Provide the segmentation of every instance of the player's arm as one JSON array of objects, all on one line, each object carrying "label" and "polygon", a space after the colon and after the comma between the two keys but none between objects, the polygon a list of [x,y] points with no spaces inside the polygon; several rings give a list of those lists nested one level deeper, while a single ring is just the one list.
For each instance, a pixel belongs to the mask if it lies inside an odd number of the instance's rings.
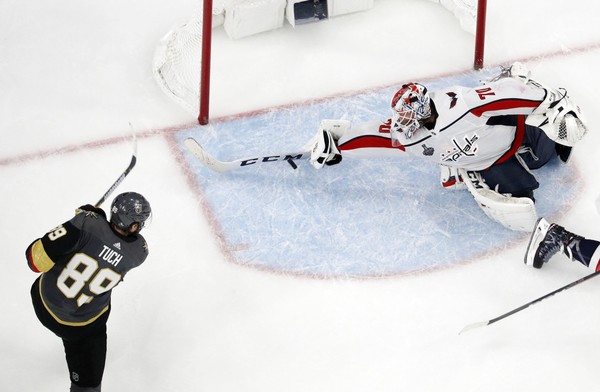
[{"label": "player's arm", "polygon": [[[580,108],[570,97],[564,88],[553,89],[530,78],[530,72],[524,65],[517,62],[506,70],[506,75],[489,84],[474,90],[470,95],[471,105],[476,108],[471,113],[478,114],[484,114],[488,116],[510,114],[527,114],[526,124],[532,126],[540,128],[554,141],[563,145],[572,146],[582,138],[588,130],[584,116]],[[484,104],[477,106],[477,98],[482,101],[489,100]]]},{"label": "player's arm", "polygon": [[466,91],[464,95],[466,104],[470,109],[470,113],[478,117],[489,117],[513,115],[529,115],[542,103],[546,95],[545,90],[536,86],[524,83],[520,80],[508,77],[499,80],[495,82],[483,85]]},{"label": "player's arm", "polygon": [[353,127],[348,120],[323,120],[317,133],[304,147],[311,151],[311,162],[315,168],[319,169],[326,165],[334,165],[340,163],[342,159],[342,155],[347,156],[366,158],[374,157],[393,156],[397,155],[399,151],[404,151],[404,146],[393,146],[391,142],[389,123],[382,123],[378,121],[366,122]]},{"label": "player's arm", "polygon": [[[30,269],[35,272],[45,272],[50,270],[61,258],[61,256],[69,254],[76,248],[82,231],[71,220],[53,229],[47,233],[41,238],[37,239],[30,244],[25,252],[27,263]],[[80,207],[76,211],[76,215],[83,214],[97,218],[107,219],[104,211],[91,205],[85,205]]]},{"label": "player's arm", "polygon": [[49,257],[44,248],[41,238],[31,243],[28,247],[25,253],[28,266],[33,271],[37,273],[49,271],[55,264],[53,260]]},{"label": "player's arm", "polygon": [[74,249],[78,242],[81,231],[69,221],[53,229],[40,238],[32,242],[28,247],[26,251],[26,257],[27,263],[30,269],[35,272],[44,272],[48,271],[60,260],[60,256],[66,255]]}]

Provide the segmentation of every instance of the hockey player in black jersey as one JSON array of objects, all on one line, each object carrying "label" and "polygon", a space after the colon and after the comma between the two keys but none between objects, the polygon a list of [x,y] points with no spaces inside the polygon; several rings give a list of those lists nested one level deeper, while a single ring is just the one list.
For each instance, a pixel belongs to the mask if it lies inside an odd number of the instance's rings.
[{"label": "hockey player in black jersey", "polygon": [[132,191],[116,196],[111,205],[110,221],[103,210],[90,205],[80,206],[74,218],[60,225],[33,242],[26,250],[26,259],[30,269],[41,274],[32,285],[31,293],[34,310],[41,323],[63,340],[71,382],[70,392],[100,392],[106,357],[107,343],[106,325],[111,307],[111,290],[122,281],[128,271],[142,264],[148,255],[148,246],[139,231],[148,224],[151,213],[150,203],[141,195]]}]

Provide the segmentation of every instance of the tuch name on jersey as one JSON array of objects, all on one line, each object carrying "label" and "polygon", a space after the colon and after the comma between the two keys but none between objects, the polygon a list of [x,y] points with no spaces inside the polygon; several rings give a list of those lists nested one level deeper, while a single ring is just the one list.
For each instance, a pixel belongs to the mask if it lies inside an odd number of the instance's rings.
[{"label": "tuch name on jersey", "polygon": [[103,245],[103,249],[102,250],[98,256],[109,263],[114,266],[117,266],[122,259],[123,257],[122,255],[110,248],[105,245]]}]

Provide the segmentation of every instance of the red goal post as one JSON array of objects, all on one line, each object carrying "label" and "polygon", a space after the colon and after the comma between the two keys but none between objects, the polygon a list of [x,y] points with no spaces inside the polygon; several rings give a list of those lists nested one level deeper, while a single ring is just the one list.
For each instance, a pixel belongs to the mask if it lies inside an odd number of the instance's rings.
[{"label": "red goal post", "polygon": [[474,69],[479,70],[483,68],[484,62],[485,33],[486,18],[487,8],[487,0],[477,0],[478,2],[477,6],[476,21],[475,41],[474,56]]},{"label": "red goal post", "polygon": [[200,104],[198,120],[201,125],[208,125],[209,117],[210,75],[211,43],[212,39],[212,18],[213,0],[204,0],[203,9],[203,22],[202,37],[202,53],[200,85],[199,88],[200,94]]},{"label": "red goal post", "polygon": [[[154,77],[163,91],[185,108],[198,114],[198,121],[202,126],[209,123],[210,83],[212,31],[213,23],[213,0],[203,0],[202,12],[195,11],[188,22],[171,31],[160,41],[155,53],[153,64]],[[453,12],[463,29],[475,35],[474,61],[473,66],[475,70],[482,69],[484,64],[485,31],[487,4],[487,0],[429,0],[438,3]]]}]

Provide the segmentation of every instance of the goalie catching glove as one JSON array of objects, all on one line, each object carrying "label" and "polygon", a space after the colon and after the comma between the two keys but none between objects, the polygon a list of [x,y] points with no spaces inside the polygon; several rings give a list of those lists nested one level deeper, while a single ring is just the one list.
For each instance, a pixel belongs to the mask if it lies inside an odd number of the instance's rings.
[{"label": "goalie catching glove", "polygon": [[566,89],[562,88],[555,89],[551,89],[539,82],[531,79],[531,73],[525,65],[519,62],[515,62],[510,67],[502,68],[502,72],[496,77],[491,80],[492,82],[504,77],[511,77],[521,81],[526,84],[530,84],[543,89],[546,91],[546,96],[539,106],[527,117],[526,124],[532,126],[542,129],[550,139],[562,145],[571,147],[584,137],[588,130],[586,125],[586,121],[580,108],[568,95]]},{"label": "goalie catching glove", "polygon": [[350,128],[351,123],[346,120],[322,120],[320,126],[319,130],[315,136],[305,145],[305,148],[311,151],[310,163],[317,169],[321,169],[325,165],[334,165],[340,163],[342,159],[342,156],[338,148],[336,143],[343,133]]},{"label": "goalie catching glove", "polygon": [[546,90],[546,96],[544,100],[526,119],[526,124],[540,128],[546,133],[548,137],[557,143],[571,147],[585,136],[588,130],[586,125],[586,121],[580,108],[568,95],[566,89],[562,88],[555,89],[551,89],[541,83],[530,79],[531,74],[525,65],[517,62],[510,67],[509,72],[510,76],[521,80],[525,83],[530,83]]},{"label": "goalie catching glove", "polygon": [[567,94],[567,92],[563,87],[556,90],[550,90],[546,88],[547,94],[545,100],[526,118],[526,124],[540,128],[546,133],[549,138],[559,144],[571,147],[584,137],[588,130],[581,109],[572,100]]}]

